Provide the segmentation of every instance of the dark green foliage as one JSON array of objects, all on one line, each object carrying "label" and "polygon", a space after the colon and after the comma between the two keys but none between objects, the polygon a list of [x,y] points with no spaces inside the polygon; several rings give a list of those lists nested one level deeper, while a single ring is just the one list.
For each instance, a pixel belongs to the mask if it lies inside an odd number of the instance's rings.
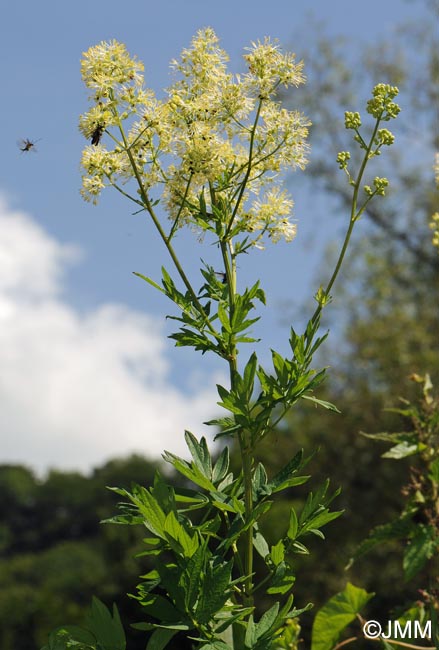
[{"label": "dark green foliage", "polygon": [[[38,479],[29,469],[18,466],[0,466],[0,482],[2,498],[0,505],[1,538],[0,573],[0,647],[4,650],[37,650],[47,642],[49,630],[66,623],[81,625],[94,593],[107,603],[117,602],[122,616],[135,621],[135,604],[125,596],[137,578],[141,566],[132,558],[141,546],[141,533],[133,528],[104,526],[98,522],[113,513],[116,502],[114,495],[105,488],[107,484],[117,483],[128,487],[132,480],[151,481],[156,466],[138,456],[132,459],[112,461],[97,469],[88,477],[75,473],[52,472],[44,479]],[[144,648],[144,642],[128,631],[131,649]],[[149,565],[146,559],[142,564],[145,568]]]}]

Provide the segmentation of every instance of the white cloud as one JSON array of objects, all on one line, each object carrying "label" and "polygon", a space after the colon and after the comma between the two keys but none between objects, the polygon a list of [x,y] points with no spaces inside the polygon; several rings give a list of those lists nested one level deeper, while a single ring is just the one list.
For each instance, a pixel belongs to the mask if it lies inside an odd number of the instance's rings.
[{"label": "white cloud", "polygon": [[69,305],[62,293],[62,281],[67,264],[81,255],[77,248],[64,245],[49,235],[28,215],[10,210],[5,203],[0,201],[0,463],[26,463],[41,471],[51,467],[88,470],[110,458],[136,452],[158,458],[164,449],[186,455],[183,434],[184,427],[197,433],[202,430],[201,423],[212,416],[217,398],[214,378],[198,378],[198,389],[188,396],[171,384],[169,364],[165,356],[166,339],[157,320],[121,305],[105,304],[84,315]]}]

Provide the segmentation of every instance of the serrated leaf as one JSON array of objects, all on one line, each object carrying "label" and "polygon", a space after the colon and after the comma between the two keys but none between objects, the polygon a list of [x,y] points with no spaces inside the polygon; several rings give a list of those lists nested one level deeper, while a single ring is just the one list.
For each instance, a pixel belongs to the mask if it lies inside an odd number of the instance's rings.
[{"label": "serrated leaf", "polygon": [[256,631],[256,627],[254,622],[253,615],[250,615],[249,620],[248,618],[245,634],[244,644],[247,649],[251,650],[255,645],[257,640]]},{"label": "serrated leaf", "polygon": [[[198,541],[195,534],[191,535],[186,531],[184,527],[177,519],[173,511],[171,511],[166,517],[163,528],[163,531],[168,541],[177,552],[182,552],[185,557],[189,558],[194,554],[198,547]],[[178,543],[179,547],[177,550],[171,541],[173,540]]]},{"label": "serrated leaf", "polygon": [[256,373],[257,365],[257,358],[256,353],[252,353],[248,361],[244,370],[243,377],[244,390],[245,390],[249,399],[253,391],[255,377]]},{"label": "serrated leaf", "polygon": [[145,612],[160,621],[161,625],[164,626],[168,623],[177,624],[175,623],[181,624],[182,615],[167,598],[156,594],[149,594],[151,595],[146,595],[140,599]]},{"label": "serrated leaf", "polygon": [[283,560],[276,568],[274,574],[271,579],[270,585],[266,592],[269,594],[284,594],[290,591],[295,581],[295,575],[290,565]]},{"label": "serrated leaf", "polygon": [[229,468],[229,447],[225,446],[217,460],[213,468],[212,473],[212,483],[216,484],[223,480],[226,476]]},{"label": "serrated leaf", "polygon": [[232,331],[232,329],[230,325],[229,316],[223,304],[220,302],[218,306],[218,316],[222,326],[226,332],[230,334]]},{"label": "serrated leaf", "polygon": [[302,476],[292,477],[279,485],[275,488],[272,488],[272,493],[277,493],[282,491],[288,488],[297,486],[305,483],[312,477],[309,475],[304,475]]},{"label": "serrated leaf", "polygon": [[211,618],[224,604],[229,596],[231,577],[231,571],[233,564],[233,559],[228,562],[217,565],[210,563],[207,565],[205,577],[194,618],[200,623],[207,623]]},{"label": "serrated leaf", "polygon": [[276,474],[270,482],[270,485],[275,492],[277,487],[283,484],[291,478],[292,474],[296,473],[303,465],[302,461],[303,459],[303,450],[300,450],[287,464],[282,470]]},{"label": "serrated leaf", "polygon": [[99,644],[106,650],[125,650],[126,644],[125,634],[116,605],[113,605],[113,617],[108,608],[97,598],[93,597],[91,609],[87,617],[87,627],[96,638]]},{"label": "serrated leaf", "polygon": [[163,538],[163,527],[165,519],[165,514],[157,502],[155,498],[151,495],[149,491],[144,488],[141,488],[136,495],[134,501],[143,517],[145,526],[156,536]]},{"label": "serrated leaf", "polygon": [[91,646],[91,647],[96,646],[97,640],[94,634],[88,630],[78,626],[71,625],[67,625],[60,628],[55,632],[55,638],[61,631],[65,632],[76,642]]},{"label": "serrated leaf", "polygon": [[439,547],[439,538],[435,530],[432,526],[427,526],[418,524],[414,535],[405,550],[403,561],[404,576],[406,581],[411,579],[422,569],[425,564],[433,555]]},{"label": "serrated leaf", "polygon": [[376,545],[388,541],[405,539],[409,537],[413,528],[413,523],[409,514],[383,525],[377,526],[370,532],[368,537],[362,542],[360,544],[356,550],[350,564],[356,559],[367,553]]},{"label": "serrated leaf", "polygon": [[413,440],[413,433],[407,432],[395,432],[391,433],[385,432],[380,432],[372,434],[362,431],[360,431],[360,434],[365,437],[373,440],[377,440],[391,442],[393,443],[398,442],[402,442],[409,439]]},{"label": "serrated leaf", "polygon": [[266,496],[271,494],[271,490],[268,484],[268,480],[266,471],[262,463],[258,463],[255,469],[253,476],[252,484],[253,496],[254,501],[257,502],[261,497]]},{"label": "serrated leaf", "polygon": [[262,615],[259,621],[256,625],[256,639],[259,640],[268,634],[272,629],[274,623],[278,615],[279,609],[279,604],[277,601],[273,606]]},{"label": "serrated leaf", "polygon": [[212,464],[210,455],[205,438],[203,436],[199,442],[191,432],[185,430],[185,440],[195,464],[206,478],[211,479],[212,471]]},{"label": "serrated leaf", "polygon": [[173,466],[177,471],[197,485],[209,491],[215,491],[215,487],[211,481],[207,479],[201,471],[194,464],[191,468],[186,461],[176,456],[170,452],[165,451],[162,456],[165,461],[173,465]]},{"label": "serrated leaf", "polygon": [[326,509],[313,517],[306,521],[301,530],[301,532],[308,532],[312,529],[317,529],[323,526],[337,518],[342,515],[344,511],[336,511],[330,512]]},{"label": "serrated leaf", "polygon": [[187,611],[192,611],[193,608],[197,599],[200,588],[202,570],[204,566],[207,542],[204,545],[200,546],[190,559],[187,566],[183,578],[185,589],[185,605]]}]

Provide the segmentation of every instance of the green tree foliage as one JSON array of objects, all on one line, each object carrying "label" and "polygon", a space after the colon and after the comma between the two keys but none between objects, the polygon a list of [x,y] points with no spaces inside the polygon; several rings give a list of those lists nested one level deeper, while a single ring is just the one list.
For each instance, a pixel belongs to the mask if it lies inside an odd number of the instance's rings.
[{"label": "green tree foliage", "polygon": [[[115,601],[126,620],[136,620],[136,604],[125,595],[135,584],[140,570],[151,568],[148,562],[135,561],[134,556],[139,550],[143,531],[132,528],[100,525],[100,520],[111,516],[115,510],[117,497],[105,487],[113,485],[129,487],[132,481],[147,482],[152,480],[156,465],[136,455],[126,460],[114,460],[97,469],[89,476],[52,470],[45,479],[39,480],[30,469],[20,466],[0,466],[0,537],[1,543],[0,566],[0,647],[4,650],[37,650],[46,642],[49,630],[68,621],[81,623],[94,593],[107,602]],[[132,650],[145,646],[136,634],[127,630]]]}]

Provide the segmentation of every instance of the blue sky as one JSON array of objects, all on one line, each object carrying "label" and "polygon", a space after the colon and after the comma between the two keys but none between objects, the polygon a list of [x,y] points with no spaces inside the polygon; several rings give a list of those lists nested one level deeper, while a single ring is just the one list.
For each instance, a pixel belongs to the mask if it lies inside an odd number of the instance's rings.
[{"label": "blue sky", "polygon": [[[79,161],[84,141],[77,128],[78,115],[88,106],[78,70],[82,51],[102,40],[119,39],[145,63],[146,83],[158,93],[170,83],[169,62],[187,45],[198,28],[212,25],[231,58],[231,69],[240,72],[243,47],[267,35],[278,38],[286,48],[294,50],[293,33],[299,33],[304,40],[316,38],[307,21],[310,13],[321,20],[329,34],[349,36],[355,47],[390,33],[396,21],[416,20],[422,7],[415,1],[290,0],[214,2],[200,0],[120,3],[109,0],[71,2],[9,3],[2,9],[0,60],[3,98],[2,104],[0,178],[0,462],[24,462],[42,471],[51,466],[86,469],[115,455],[137,451],[158,456],[163,447],[182,453],[182,432],[185,427],[201,432],[200,423],[215,411],[215,383],[223,371],[211,361],[174,349],[165,336],[169,329],[162,319],[168,304],[131,274],[134,270],[156,277],[165,259],[151,226],[115,193],[107,191],[96,208],[81,201]],[[339,233],[340,224],[310,218],[322,208],[322,198],[301,191],[299,178],[293,177],[290,188],[295,199],[299,233],[292,245],[279,245],[249,260],[242,272],[251,283],[259,273],[270,300],[258,332],[264,339],[265,350],[287,339],[288,329],[281,324],[280,301],[288,299],[298,305],[315,290],[314,267],[330,237]],[[194,274],[200,256],[206,256],[191,236],[181,235],[178,246]],[[37,141],[37,152],[20,153],[16,143],[21,137]]]}]

